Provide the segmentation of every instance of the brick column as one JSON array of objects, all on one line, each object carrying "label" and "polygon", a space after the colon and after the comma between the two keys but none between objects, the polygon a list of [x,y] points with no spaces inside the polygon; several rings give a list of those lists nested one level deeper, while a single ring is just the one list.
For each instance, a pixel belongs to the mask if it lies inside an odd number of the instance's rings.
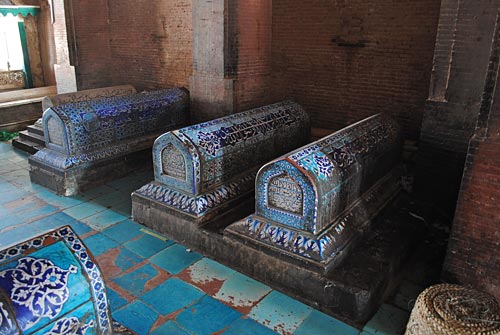
[{"label": "brick column", "polygon": [[54,20],[53,26],[56,51],[57,64],[54,64],[54,69],[57,87],[58,94],[77,91],[76,74],[75,67],[71,65],[68,41],[68,37],[65,6],[64,0],[53,0]]},{"label": "brick column", "polygon": [[191,108],[193,121],[198,122],[231,114],[234,109],[234,82],[235,74],[231,65],[235,60],[233,49],[236,35],[231,22],[235,17],[234,13],[228,13],[230,0],[193,0],[192,10],[193,30],[193,74],[190,79]]},{"label": "brick column", "polygon": [[456,282],[489,292],[500,299],[500,216],[499,210],[500,192],[500,88],[497,84],[499,76],[500,35],[499,16],[497,16],[495,35],[491,52],[489,67],[485,82],[479,116],[474,134],[469,144],[460,191],[443,272],[444,280]]},{"label": "brick column", "polygon": [[269,101],[269,81],[271,68],[272,0],[255,0],[251,1],[225,0],[193,0],[193,73],[190,79],[191,107],[192,115],[195,122],[207,120],[219,117],[252,107],[264,104]]},{"label": "brick column", "polygon": [[452,215],[455,206],[469,141],[473,133],[478,114],[486,76],[494,27],[500,1],[480,0],[473,1],[455,0],[442,0],[429,95],[424,111],[420,139],[420,146],[417,164],[416,189],[425,199],[436,203]]}]

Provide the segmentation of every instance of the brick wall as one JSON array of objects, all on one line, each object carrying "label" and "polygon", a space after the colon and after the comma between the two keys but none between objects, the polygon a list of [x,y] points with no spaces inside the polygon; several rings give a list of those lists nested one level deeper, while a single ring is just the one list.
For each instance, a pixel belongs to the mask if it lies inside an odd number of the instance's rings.
[{"label": "brick wall", "polygon": [[235,111],[241,111],[270,103],[272,95],[270,90],[271,82],[272,60],[272,0],[241,0],[237,2],[237,19],[232,21],[237,27],[236,35],[237,37],[237,53],[236,57],[237,67],[237,80],[235,84]]},{"label": "brick wall", "polygon": [[111,69],[112,59],[110,43],[110,35],[108,21],[108,0],[94,0],[80,1],[70,0],[66,2],[66,9],[68,16],[68,26],[69,44],[72,63],[76,69],[78,90],[109,86],[113,83],[112,77],[113,73]]},{"label": "brick wall", "polygon": [[434,62],[428,100],[424,111],[417,168],[416,189],[421,195],[447,211],[451,216],[455,206],[469,140],[473,134],[481,100],[489,58],[494,25],[500,1],[481,0],[475,1],[443,0],[441,4],[441,12],[436,43]]},{"label": "brick wall", "polygon": [[273,70],[272,92],[275,100],[287,97],[295,99],[304,106],[311,115],[312,126],[335,129],[376,113],[385,112],[395,115],[404,128],[406,137],[418,139],[424,105],[428,91],[439,11],[439,1],[429,0],[376,1],[372,0],[329,1],[321,0],[273,0],[272,66]]},{"label": "brick wall", "polygon": [[189,87],[189,77],[192,71],[192,55],[191,0],[156,1],[144,0],[137,1],[127,0],[120,1],[98,0],[81,1],[69,0],[66,5],[69,44],[71,63],[76,69],[79,90],[121,84],[132,84],[139,90],[149,90],[177,86]]},{"label": "brick wall", "polygon": [[189,77],[192,71],[192,37],[191,0],[173,0],[169,1],[153,0],[125,0],[121,1],[109,1],[110,43],[112,58],[113,78],[116,84],[134,84],[138,90],[147,89],[154,89],[177,86],[189,87]]},{"label": "brick wall", "polygon": [[472,286],[491,293],[500,299],[500,213],[498,209],[500,198],[500,130],[500,88],[496,85],[499,76],[500,30],[497,16],[496,37],[494,41],[486,82],[476,129],[469,146],[453,224],[443,274],[444,279],[450,281]]}]

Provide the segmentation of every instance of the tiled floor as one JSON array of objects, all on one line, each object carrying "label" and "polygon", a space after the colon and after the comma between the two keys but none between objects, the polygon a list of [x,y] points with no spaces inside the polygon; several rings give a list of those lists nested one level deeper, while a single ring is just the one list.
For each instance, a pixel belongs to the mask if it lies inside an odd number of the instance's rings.
[{"label": "tiled floor", "polygon": [[96,258],[105,276],[113,317],[139,334],[244,334],[349,335],[359,334],[372,335],[385,334],[389,335],[402,334],[408,317],[411,301],[422,289],[410,283],[404,283],[394,299],[393,305],[384,305],[361,331],[324,314],[265,285],[190,250],[133,222],[130,218],[130,193],[152,179],[152,172],[138,173],[106,184],[74,197],[60,197],[42,187],[29,182],[27,155],[16,151],[7,143],[0,143],[0,249],[37,235],[61,225],[71,225],[84,241]]}]

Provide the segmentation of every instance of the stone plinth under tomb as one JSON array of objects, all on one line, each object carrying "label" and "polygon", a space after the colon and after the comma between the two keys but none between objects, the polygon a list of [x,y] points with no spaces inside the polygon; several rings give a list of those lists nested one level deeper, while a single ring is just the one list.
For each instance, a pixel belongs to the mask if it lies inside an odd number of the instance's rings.
[{"label": "stone plinth under tomb", "polygon": [[[166,133],[156,140],[153,149],[155,180],[132,193],[132,214],[135,220],[146,225],[155,225],[155,215],[150,212],[158,209],[173,220],[186,220],[187,224],[202,225],[214,221],[220,228],[226,221],[221,218],[229,212],[238,212],[241,218],[252,211],[254,201],[252,197],[254,190],[255,176],[259,167],[268,161],[306,143],[309,137],[309,119],[302,107],[295,103],[289,101],[262,107]],[[135,203],[150,203],[148,211],[138,210]],[[163,222],[167,227],[170,222]]]},{"label": "stone plinth under tomb", "polygon": [[381,113],[352,125],[324,138],[290,153],[267,164],[260,169],[256,179],[256,210],[254,214],[229,226],[223,234],[235,238],[245,239],[249,243],[261,245],[281,255],[287,255],[291,260],[300,259],[304,265],[325,273],[340,262],[354,245],[369,228],[370,221],[399,191],[400,170],[399,166],[402,149],[402,139],[397,124],[390,118]]},{"label": "stone plinth under tomb", "polygon": [[150,149],[156,137],[169,130],[187,125],[189,113],[189,93],[184,89],[175,88],[164,90],[64,104],[47,109],[43,116],[43,124],[46,147],[29,158],[31,180],[63,195],[72,195],[92,185],[122,176],[151,162],[151,154]]}]

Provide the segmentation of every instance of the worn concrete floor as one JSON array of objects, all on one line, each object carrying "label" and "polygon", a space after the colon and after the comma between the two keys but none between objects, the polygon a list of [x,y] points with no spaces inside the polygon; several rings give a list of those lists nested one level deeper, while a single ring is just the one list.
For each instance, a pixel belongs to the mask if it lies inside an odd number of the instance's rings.
[{"label": "worn concrete floor", "polygon": [[13,149],[9,143],[0,143],[0,249],[43,233],[48,230],[64,225],[71,225],[95,256],[105,276],[113,318],[140,334],[240,334],[351,335],[402,334],[414,299],[423,287],[406,280],[389,303],[383,305],[363,329],[357,329],[320,312],[265,285],[188,249],[153,232],[130,220],[130,193],[152,179],[152,172],[138,173],[110,182],[75,197],[60,197],[48,190],[30,182],[27,155]]}]

